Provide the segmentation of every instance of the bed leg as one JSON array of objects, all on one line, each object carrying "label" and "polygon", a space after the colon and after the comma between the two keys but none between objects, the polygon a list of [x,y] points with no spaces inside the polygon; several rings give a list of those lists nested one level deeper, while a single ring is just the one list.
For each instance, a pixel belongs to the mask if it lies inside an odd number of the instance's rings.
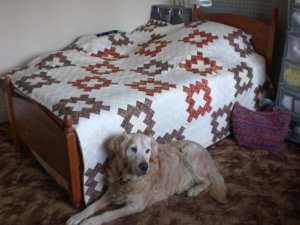
[{"label": "bed leg", "polygon": [[12,140],[12,142],[15,148],[18,150],[20,149],[20,143],[18,139],[17,132],[15,117],[13,105],[13,95],[12,82],[10,77],[8,76],[6,76],[4,80],[4,89],[6,102],[8,113],[9,124],[10,136]]},{"label": "bed leg", "polygon": [[69,178],[68,183],[70,199],[71,199],[72,205],[75,208],[80,208],[81,204],[81,186],[80,177],[79,160],[76,137],[74,130],[72,126],[73,125],[73,121],[72,117],[70,113],[66,113],[64,119],[64,131],[67,141],[69,169]]}]

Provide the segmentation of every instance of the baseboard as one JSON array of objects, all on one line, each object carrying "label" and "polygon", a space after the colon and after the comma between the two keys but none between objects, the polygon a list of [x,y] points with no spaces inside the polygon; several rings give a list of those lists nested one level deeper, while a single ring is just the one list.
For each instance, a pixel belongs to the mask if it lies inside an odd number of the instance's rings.
[{"label": "baseboard", "polygon": [[6,108],[0,108],[0,123],[3,123],[8,121],[8,116]]}]

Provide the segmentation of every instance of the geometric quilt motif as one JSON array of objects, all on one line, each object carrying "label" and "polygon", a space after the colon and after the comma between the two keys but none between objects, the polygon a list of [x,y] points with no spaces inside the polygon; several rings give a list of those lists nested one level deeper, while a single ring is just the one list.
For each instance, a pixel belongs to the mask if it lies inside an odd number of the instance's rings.
[{"label": "geometric quilt motif", "polygon": [[97,76],[93,76],[91,77],[86,77],[83,79],[77,80],[72,82],[68,82],[68,84],[72,84],[72,86],[74,86],[85,91],[89,92],[94,89],[98,89],[98,90],[104,87],[108,87],[118,83],[114,83],[110,80]]},{"label": "geometric quilt motif", "polygon": [[168,26],[168,23],[161,21],[150,19],[148,23],[146,25],[140,26],[133,31],[134,32],[140,31],[141,32],[152,32],[155,28],[159,27],[163,27]]},{"label": "geometric quilt motif", "polygon": [[225,37],[223,38],[228,40],[230,45],[233,46],[235,51],[241,54],[240,55],[240,56],[245,58],[246,56],[251,54],[255,52],[254,51],[248,38],[241,30],[237,30],[230,33],[229,32],[228,36],[223,36]]},{"label": "geometric quilt motif", "polygon": [[[70,51],[60,51],[56,54],[42,55],[17,72],[12,77],[14,86],[24,94],[32,92],[29,97],[46,107],[57,116],[62,119],[65,113],[72,115],[74,126],[82,143],[81,150],[82,161],[81,180],[83,189],[84,201],[89,204],[97,199],[105,190],[104,179],[106,154],[102,154],[105,149],[102,143],[118,129],[128,133],[136,132],[154,136],[159,143],[169,142],[174,140],[189,139],[199,140],[192,130],[201,123],[208,129],[200,141],[208,145],[222,138],[228,133],[229,127],[224,124],[230,120],[230,109],[237,100],[246,105],[253,108],[255,101],[265,96],[264,89],[265,74],[255,74],[260,71],[261,60],[255,53],[248,55],[251,50],[244,47],[248,44],[238,33],[234,36],[233,29],[229,27],[207,21],[200,21],[173,26],[163,22],[151,20],[146,26],[137,28],[135,32],[131,33],[103,36],[89,35],[81,37],[69,47]],[[224,95],[227,86],[231,86],[232,90]],[[100,137],[102,126],[107,130]],[[219,57],[222,53],[227,53],[228,57]],[[86,144],[91,140],[96,140],[92,145]],[[173,110],[181,110],[175,116]],[[117,127],[113,128],[109,126],[116,123]],[[103,125],[95,125],[96,121]],[[246,55],[245,59],[239,54]],[[182,97],[182,102],[177,101]]]},{"label": "geometric quilt motif", "polygon": [[124,45],[126,46],[130,44],[133,44],[133,42],[128,40],[130,39],[127,37],[125,32],[121,32],[123,33],[119,33],[112,35],[108,35],[108,40],[110,40],[113,45],[117,45],[121,46]]},{"label": "geometric quilt motif", "polygon": [[103,110],[110,111],[110,106],[104,106],[102,101],[96,101],[95,98],[91,98],[90,99],[88,95],[82,95],[79,97],[72,97],[68,99],[61,99],[59,103],[53,105],[52,110],[53,112],[58,111],[59,116],[63,115],[67,112],[71,113],[73,118],[73,124],[78,124],[79,120],[80,116],[81,117],[89,119],[91,113],[96,114],[100,114],[100,111]]},{"label": "geometric quilt motif", "polygon": [[135,69],[131,69],[131,71],[132,71],[146,75],[151,76],[159,75],[160,74],[164,71],[168,71],[169,69],[174,67],[173,65],[169,64],[168,65],[168,61],[164,62],[164,63],[160,60],[153,59],[148,62],[150,63],[145,63],[142,67],[138,67]]},{"label": "geometric quilt motif", "polygon": [[162,49],[168,45],[168,43],[171,43],[171,41],[159,40],[152,40],[152,39],[148,42],[143,44],[140,49],[136,52],[134,53],[136,54],[148,56],[153,57],[157,55],[158,53],[162,51]]},{"label": "geometric quilt motif", "polygon": [[189,44],[195,45],[199,48],[201,48],[205,45],[209,45],[208,44],[213,42],[214,40],[218,39],[218,36],[214,36],[210,33],[207,33],[203,31],[199,31],[198,29],[194,30],[189,34],[181,40],[178,41],[182,41],[186,43],[191,43]]},{"label": "geometric quilt motif", "polygon": [[98,183],[95,179],[95,177],[99,174],[104,175],[106,170],[107,169],[109,160],[107,158],[103,164],[97,163],[94,169],[90,168],[87,169],[84,174],[87,178],[87,179],[84,185],[88,187],[85,193],[85,195],[89,196],[89,201],[86,203],[88,204],[95,201],[96,200],[101,196],[104,191],[105,191],[106,187],[104,185],[101,189],[103,190],[99,191],[96,188],[96,187]]},{"label": "geometric quilt motif", "polygon": [[186,70],[195,74],[199,74],[203,76],[211,75],[215,74],[219,71],[222,70],[222,67],[217,65],[215,61],[203,56],[204,55],[200,52],[197,52],[197,55],[192,55],[190,59],[186,59],[185,62],[186,63],[180,63],[179,66],[180,68],[184,68]]},{"label": "geometric quilt motif", "polygon": [[127,108],[126,110],[125,110],[121,108],[118,109],[118,115],[119,115],[124,118],[121,125],[125,130],[128,133],[144,133],[145,135],[149,135],[153,136],[155,132],[152,129],[155,124],[155,122],[152,118],[155,112],[151,109],[152,101],[146,98],[144,103],[142,103],[138,101],[136,102],[136,106],[129,105],[128,103]]},{"label": "geometric quilt motif", "polygon": [[86,51],[82,48],[78,47],[76,44],[76,42],[75,42],[71,44],[70,45],[63,49],[63,51],[72,50],[77,50],[75,51],[86,53]]},{"label": "geometric quilt motif", "polygon": [[[160,39],[166,36],[165,34],[160,35],[162,34],[152,34],[151,36],[151,40]],[[148,42],[149,42],[149,41],[148,40]]]},{"label": "geometric quilt motif", "polygon": [[228,70],[233,73],[234,73],[234,78],[236,81],[235,89],[236,89],[235,97],[236,97],[240,94],[241,96],[243,93],[243,92],[247,91],[252,88],[253,84],[252,82],[253,76],[253,72],[252,68],[248,67],[246,63],[245,62],[241,62],[241,64],[236,66],[236,67],[229,69]]},{"label": "geometric quilt motif", "polygon": [[116,52],[116,48],[114,47],[109,48],[111,49],[106,48],[102,51],[98,51],[96,54],[94,53],[91,54],[91,56],[102,58],[109,60],[119,59],[123,58],[127,58],[129,56],[127,55],[121,55],[120,53]]},{"label": "geometric quilt motif", "polygon": [[207,21],[200,20],[199,21],[195,21],[197,22],[193,21],[185,22],[184,25],[186,28],[195,28],[201,25]]},{"label": "geometric quilt motif", "polygon": [[73,66],[75,65],[70,62],[72,61],[67,60],[67,58],[64,54],[63,56],[63,52],[59,52],[55,54],[51,54],[46,57],[39,63],[35,66],[42,70],[42,68],[51,69],[66,66]]},{"label": "geometric quilt motif", "polygon": [[30,93],[32,93],[33,89],[38,88],[40,88],[46,85],[51,85],[55,83],[59,83],[61,82],[48,76],[46,72],[41,72],[38,74],[33,74],[29,76],[23,76],[21,79],[16,82],[16,84],[19,88],[23,88],[24,91],[27,91],[28,95]]},{"label": "geometric quilt motif", "polygon": [[[230,128],[230,120],[231,110],[233,103],[231,102],[228,106],[226,105],[225,104],[223,108],[220,108],[216,111],[212,113],[212,122],[211,120],[212,129],[211,133],[214,135],[213,140],[213,142],[215,142],[221,139],[229,134]],[[225,123],[225,127],[224,125]]]},{"label": "geometric quilt motif", "polygon": [[266,82],[262,85],[259,85],[254,89],[255,97],[254,96],[255,108],[257,110],[259,110],[261,106],[259,104],[261,99],[264,98],[270,98],[272,99],[274,94],[274,90],[270,81],[264,81]]},{"label": "geometric quilt motif", "polygon": [[167,133],[162,137],[160,136],[155,140],[160,144],[162,144],[173,141],[174,139],[177,140],[182,140],[186,137],[182,135],[184,134],[183,133],[185,129],[183,126],[177,131],[176,129],[173,130],[171,134]]},{"label": "geometric quilt motif", "polygon": [[188,104],[188,109],[186,110],[189,114],[187,121],[190,122],[194,119],[198,119],[199,115],[203,116],[206,112],[210,112],[212,108],[211,103],[212,99],[210,95],[211,90],[208,86],[208,81],[203,79],[201,80],[203,81],[199,82],[197,80],[195,85],[191,84],[189,88],[184,86],[182,91],[186,92],[187,96],[186,101]]},{"label": "geometric quilt motif", "polygon": [[127,37],[125,32],[120,32],[122,33],[118,33],[113,35],[108,35],[108,40],[110,40],[112,44],[112,45],[123,46],[121,45],[128,46],[129,44],[133,44],[133,42],[129,40],[129,38]]},{"label": "geometric quilt motif", "polygon": [[131,84],[125,84],[125,86],[128,86],[132,88],[146,93],[146,95],[153,96],[154,96],[155,93],[162,93],[162,90],[167,90],[167,91],[171,88],[176,88],[176,85],[174,84],[170,84],[166,82],[164,82],[164,83],[159,80],[155,80],[154,78],[149,78],[146,80],[142,80],[138,82],[134,82]]},{"label": "geometric quilt motif", "polygon": [[16,68],[10,71],[8,74],[12,76],[13,75],[17,72],[24,71],[22,70],[26,70],[30,67],[28,65],[24,65],[18,68]]},{"label": "geometric quilt motif", "polygon": [[96,74],[100,75],[107,74],[115,73],[120,71],[124,71],[119,68],[114,66],[114,65],[109,63],[109,61],[104,61],[102,64],[98,63],[95,65],[90,65],[86,67],[82,67],[84,68],[88,71],[92,73],[92,74]]}]

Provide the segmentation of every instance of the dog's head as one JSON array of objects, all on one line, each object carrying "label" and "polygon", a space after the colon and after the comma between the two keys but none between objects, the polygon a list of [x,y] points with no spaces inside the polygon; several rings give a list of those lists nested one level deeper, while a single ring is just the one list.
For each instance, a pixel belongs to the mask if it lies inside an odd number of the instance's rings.
[{"label": "dog's head", "polygon": [[108,144],[108,148],[111,152],[122,160],[123,160],[123,164],[127,167],[129,171],[126,171],[134,175],[140,176],[148,173],[150,169],[150,162],[156,158],[157,152],[157,142],[152,138],[140,133],[135,133],[133,134],[123,134],[112,139]]}]

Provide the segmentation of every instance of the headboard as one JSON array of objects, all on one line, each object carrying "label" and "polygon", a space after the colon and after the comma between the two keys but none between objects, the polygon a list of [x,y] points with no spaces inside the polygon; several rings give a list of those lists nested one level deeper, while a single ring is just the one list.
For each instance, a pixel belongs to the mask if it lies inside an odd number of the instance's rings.
[{"label": "headboard", "polygon": [[251,42],[256,52],[261,55],[265,57],[267,65],[267,72],[272,81],[272,73],[271,73],[273,54],[276,28],[277,18],[277,8],[273,8],[272,14],[272,18],[270,23],[265,23],[256,19],[249,17],[236,14],[226,13],[217,13],[201,14],[200,10],[194,5],[192,16],[193,21],[198,20],[207,20],[221,23],[235,27],[240,29],[251,35],[252,35]]}]

